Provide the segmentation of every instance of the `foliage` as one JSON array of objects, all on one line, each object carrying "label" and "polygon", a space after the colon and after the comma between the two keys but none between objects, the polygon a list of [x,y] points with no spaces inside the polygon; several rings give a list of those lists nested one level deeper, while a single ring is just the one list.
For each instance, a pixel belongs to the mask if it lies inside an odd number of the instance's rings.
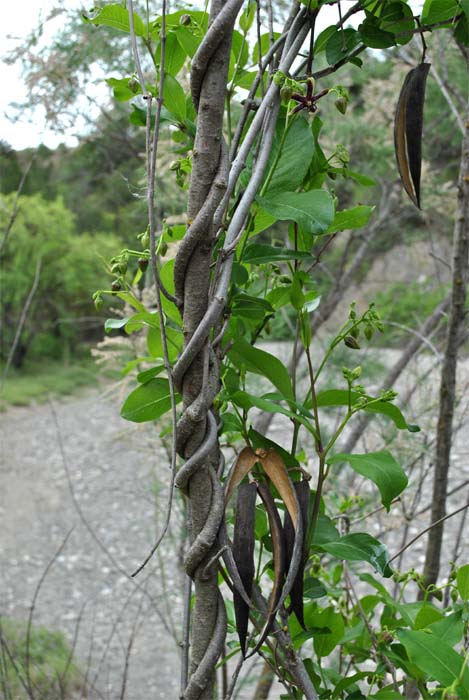
[{"label": "foliage", "polygon": [[2,660],[0,664],[0,687],[4,700],[25,700],[31,696],[27,689],[30,685],[31,692],[47,700],[60,700],[65,697],[70,698],[80,689],[80,675],[77,667],[72,661],[73,653],[62,633],[49,630],[42,627],[32,627],[28,635],[26,625],[3,617],[0,620],[0,633],[2,641]]},{"label": "foliage", "polygon": [[[61,199],[46,203],[40,195],[19,197],[19,209],[14,225],[14,229],[2,254],[1,263],[2,296],[0,302],[1,317],[4,329],[1,349],[2,359],[7,358],[25,302],[31,289],[37,268],[40,260],[39,282],[32,303],[32,309],[26,320],[15,357],[13,361],[15,366],[20,366],[29,351],[38,356],[60,357],[64,351],[64,343],[72,353],[77,339],[85,337],[86,328],[78,319],[84,316],[97,316],[85,290],[100,283],[106,276],[104,265],[99,256],[110,252],[117,245],[117,239],[107,235],[76,234],[73,216],[66,208]],[[6,227],[13,205],[13,196],[3,197],[0,218],[2,230]],[[92,320],[88,327],[93,328],[100,319]]]},{"label": "foliage", "polygon": [[[416,431],[393,402],[397,395],[391,388],[375,395],[361,384],[362,368],[353,357],[385,328],[373,303],[361,312],[352,304],[346,321],[322,352],[315,344],[312,316],[322,299],[313,271],[317,260],[313,250],[326,238],[367,225],[374,207],[363,203],[356,193],[375,183],[356,168],[352,155],[341,142],[333,142],[336,107],[343,119],[351,96],[345,85],[334,83],[319,91],[311,75],[301,78],[278,70],[272,78],[282,100],[272,139],[272,149],[257,192],[235,240],[235,260],[224,312],[225,322],[215,350],[220,360],[221,388],[214,402],[224,440],[238,455],[225,487],[227,499],[239,488],[238,504],[233,516],[228,512],[229,528],[234,523],[233,570],[225,559],[224,579],[232,578],[234,608],[230,607],[230,652],[254,653],[261,649],[294,699],[304,696],[288,663],[280,664],[271,634],[278,611],[289,648],[300,650],[312,684],[321,698],[403,698],[404,686],[395,673],[398,669],[415,682],[424,698],[469,694],[469,674],[460,646],[467,628],[466,571],[463,566],[448,583],[454,604],[439,609],[428,597],[440,594],[440,589],[427,590],[418,574],[393,572],[385,546],[368,532],[348,531],[345,503],[336,528],[333,511],[324,494],[324,483],[343,462],[376,486],[386,511],[407,486],[407,476],[392,453],[382,450],[365,454],[345,454],[338,448],[348,426],[362,412],[382,414],[401,430]],[[141,359],[153,366],[137,375],[138,384],[122,407],[123,418],[136,422],[157,420],[171,409],[171,366],[185,345],[179,312],[183,305],[173,280],[173,260],[166,261],[159,272],[165,291],[159,314],[144,306],[135,293],[136,277],[121,264],[131,256],[149,259],[151,242],[142,235],[142,251],[123,251],[110,261],[115,278],[111,292],[131,305],[136,313],[124,319],[107,321],[107,329],[122,328],[129,334],[146,329],[147,355]],[[206,32],[207,14],[185,8],[166,17],[166,73],[160,77],[163,130],[170,125],[179,158],[170,165],[183,191],[191,174],[195,120],[194,106],[184,90],[185,70]],[[347,63],[361,67],[368,60],[364,49],[382,49],[408,44],[420,26],[406,3],[397,0],[368,6],[359,28],[330,26],[314,39],[314,57],[334,71]],[[260,40],[251,57],[248,36],[255,16],[254,3],[248,3],[233,34],[226,103],[227,139],[231,145],[237,95],[251,86],[257,63],[266,49]],[[397,127],[401,174],[409,170],[407,190],[419,205],[421,117],[416,128],[405,108],[406,100],[423,108],[423,87],[410,81],[398,114],[405,127]],[[454,23],[459,42],[466,37],[467,11],[452,0],[427,0],[420,21],[434,25]],[[269,329],[285,311],[294,332],[291,367],[261,347]],[[292,426],[290,445],[278,444],[255,430],[254,417],[256,410],[288,417]],[[130,33],[130,20],[120,5],[110,3],[86,17],[86,22]],[[141,90],[159,91],[124,75],[111,83],[118,101],[134,100],[130,119],[137,124]],[[226,207],[224,225],[214,246],[214,263],[224,265],[223,247],[231,245],[230,231],[236,220],[237,200]],[[148,24],[136,14],[134,36],[146,46],[155,41],[161,61],[161,18]],[[263,591],[269,579],[272,583],[268,607],[261,613],[246,603],[255,585]],[[258,162],[250,153],[235,196],[240,201],[254,179]],[[184,234],[184,226],[174,230],[166,224],[155,240],[156,255]],[[348,350],[347,365],[326,378],[324,372],[338,348]],[[417,603],[402,603],[402,596],[410,581],[423,588],[424,600]],[[369,572],[357,576],[374,591],[363,596],[352,587],[350,572],[358,573],[356,561]],[[385,579],[393,576],[400,589],[396,598],[368,571],[370,566]],[[299,380],[298,355],[305,356],[307,380]],[[188,482],[183,469],[176,482],[184,491]],[[94,297],[99,305],[107,292],[99,290]],[[338,419],[332,425],[327,416],[331,408]],[[248,620],[254,623],[252,636],[248,635]],[[261,98],[266,85],[252,93]]]}]

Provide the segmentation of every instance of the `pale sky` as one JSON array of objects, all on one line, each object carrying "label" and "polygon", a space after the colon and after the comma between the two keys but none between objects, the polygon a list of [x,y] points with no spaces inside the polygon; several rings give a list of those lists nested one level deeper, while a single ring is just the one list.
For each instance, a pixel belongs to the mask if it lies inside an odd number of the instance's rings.
[{"label": "pale sky", "polygon": [[[11,110],[8,105],[13,102],[23,102],[26,97],[26,91],[22,80],[19,66],[6,66],[2,60],[1,69],[2,90],[0,92],[0,139],[6,141],[17,150],[30,146],[36,146],[42,142],[53,148],[66,139],[70,143],[70,137],[65,139],[63,135],[56,135],[47,129],[44,120],[44,114],[36,113],[32,122],[27,120],[31,118],[31,114],[26,115],[19,122],[13,123],[6,117]],[[4,7],[0,29],[0,59],[23,38],[27,36],[34,27],[38,26],[40,18],[45,16],[53,4],[48,0],[17,0],[8,3],[8,7]],[[53,35],[58,28],[58,21],[45,24],[44,40]],[[62,6],[79,10],[83,5],[82,0],[61,0]]]},{"label": "pale sky", "polygon": [[[22,80],[19,66],[7,66],[3,62],[1,68],[0,113],[0,140],[6,141],[15,149],[21,149],[43,143],[53,149],[62,142],[73,145],[78,142],[71,132],[67,134],[56,134],[47,128],[42,110],[36,110],[31,121],[31,112],[13,124],[6,116],[11,113],[10,102],[25,102],[26,90]],[[48,0],[17,0],[8,4],[8,9],[3,14],[0,29],[0,59],[17,43],[27,36],[32,29],[38,25],[40,18],[45,16],[54,4]],[[318,28],[319,30],[336,20],[336,8],[325,7],[319,16],[324,24]],[[60,18],[46,24],[44,30],[43,40],[47,41],[59,27]],[[61,6],[80,11],[83,6],[83,0],[61,0]],[[109,93],[108,88],[103,85],[103,97]],[[92,0],[85,5],[89,10],[92,6]],[[160,2],[154,2],[155,7],[159,6]]]}]

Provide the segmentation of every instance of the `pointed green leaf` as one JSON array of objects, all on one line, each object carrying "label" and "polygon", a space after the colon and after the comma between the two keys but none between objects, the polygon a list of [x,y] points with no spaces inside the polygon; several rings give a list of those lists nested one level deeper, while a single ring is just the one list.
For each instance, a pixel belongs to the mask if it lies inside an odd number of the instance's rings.
[{"label": "pointed green leaf", "polygon": [[287,399],[293,399],[294,397],[290,376],[286,368],[278,358],[265,351],[252,346],[245,340],[240,338],[233,345],[228,355],[229,358],[238,368],[244,364],[249,371],[259,374],[267,378],[281,393]]},{"label": "pointed green leaf", "polygon": [[175,77],[165,72],[163,91],[163,96],[164,104],[170,113],[175,117],[178,122],[184,122],[187,113],[186,108],[186,98],[184,90]]},{"label": "pointed green leaf", "polygon": [[381,496],[381,502],[389,512],[391,502],[406,488],[408,481],[407,477],[404,471],[395,459],[387,450],[377,452],[362,454],[349,454],[343,453],[337,454],[327,460],[328,464],[340,463],[345,461],[349,463],[353,470],[357,473],[371,480],[379,489]]},{"label": "pointed green leaf", "polygon": [[[136,388],[127,398],[121,410],[121,416],[125,419],[137,423],[156,420],[171,409],[171,404],[168,379],[162,378],[155,378]],[[179,402],[180,398],[178,395],[177,399]]]},{"label": "pointed green leaf", "polygon": [[353,533],[344,536],[335,542],[329,542],[322,545],[322,549],[339,558],[351,561],[365,561],[369,563],[384,576],[388,577],[392,575],[392,571],[387,562],[389,558],[385,545],[366,533]]},{"label": "pointed green leaf", "polygon": [[[410,432],[418,432],[420,429],[416,426],[407,423],[400,409],[391,402],[376,401],[371,397],[367,396],[368,399],[375,402],[368,406],[364,405],[363,410],[368,412],[382,414],[390,418],[399,429],[406,429]],[[347,406],[349,399],[349,392],[345,390],[330,389],[319,393],[317,397],[318,406]],[[353,405],[359,399],[360,395],[352,391],[350,398]],[[306,408],[311,408],[311,401],[306,403]]]},{"label": "pointed green leaf", "polygon": [[[306,118],[300,117],[293,122],[288,130],[280,155],[268,187],[268,197],[274,192],[292,191],[301,184],[308,171],[314,151],[315,145],[309,122]],[[279,148],[273,150],[272,159],[276,157]]]},{"label": "pointed green leaf", "polygon": [[[108,4],[99,9],[95,15],[91,17],[83,15],[84,22],[96,25],[102,25],[107,26],[130,34],[129,18],[127,9],[120,4],[115,4]],[[134,13],[134,25],[136,36],[146,37],[146,27],[140,16]]]},{"label": "pointed green leaf", "polygon": [[129,318],[125,317],[123,318],[114,318],[106,319],[104,327],[106,333],[112,330],[119,329],[123,328],[129,320]]},{"label": "pointed green leaf", "polygon": [[[183,66],[186,59],[186,52],[182,47],[177,36],[179,30],[175,31],[170,31],[166,34],[164,58],[164,72],[172,76],[176,76]],[[161,43],[159,43],[155,52],[155,59],[158,64],[161,64]]]},{"label": "pointed green leaf", "polygon": [[252,244],[247,246],[243,254],[242,259],[243,263],[256,264],[274,263],[283,261],[304,259],[307,260],[314,260],[310,253],[303,251],[296,251],[292,249],[283,248],[264,244]]},{"label": "pointed green leaf", "polygon": [[375,208],[374,206],[359,205],[359,206],[345,210],[336,212],[332,223],[329,227],[327,233],[330,234],[349,229],[359,228],[367,224]]},{"label": "pointed green leaf", "polygon": [[446,688],[456,682],[461,674],[461,686],[466,692],[465,697],[469,697],[469,668],[465,664],[464,658],[457,653],[448,643],[441,640],[436,635],[420,631],[406,630],[398,630],[397,636],[405,647],[410,659],[423,671],[429,676],[437,681]]},{"label": "pointed green leaf", "polygon": [[279,220],[290,220],[295,221],[307,232],[315,235],[319,235],[326,232],[334,218],[334,204],[331,196],[326,190],[312,190],[308,192],[281,192],[270,194],[264,197],[258,197],[257,200],[264,209]]},{"label": "pointed green leaf", "polygon": [[469,601],[469,564],[466,564],[458,569],[456,577],[457,585],[459,593],[463,601]]}]

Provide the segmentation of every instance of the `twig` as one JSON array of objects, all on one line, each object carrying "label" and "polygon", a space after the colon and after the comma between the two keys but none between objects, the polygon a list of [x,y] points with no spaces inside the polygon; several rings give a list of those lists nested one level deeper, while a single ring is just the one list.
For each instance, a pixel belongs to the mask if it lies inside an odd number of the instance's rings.
[{"label": "twig", "polygon": [[14,356],[27,316],[39,283],[42,261],[42,256],[39,256],[37,263],[33,283],[25,302],[17,327],[14,339],[2,374],[1,385],[2,387],[6,378]]},{"label": "twig", "polygon": [[18,204],[20,196],[24,186],[25,182],[35,158],[35,156],[33,156],[22,175],[20,182],[18,186],[13,204],[13,208],[11,212],[9,220],[3,234],[2,238],[0,242],[0,255],[1,255],[6,244],[7,240],[17,216],[19,209]]},{"label": "twig", "polygon": [[[130,576],[136,577],[145,567],[157,550],[167,533],[171,518],[177,460],[176,445],[176,435],[177,417],[175,392],[168,349],[168,343],[165,328],[165,319],[161,299],[162,285],[158,268],[156,253],[155,194],[156,159],[158,146],[161,117],[161,110],[163,102],[165,50],[166,32],[166,0],[162,2],[162,26],[160,36],[160,76],[153,139],[151,135],[151,105],[152,97],[149,92],[144,95],[147,101],[146,140],[147,182],[148,187],[147,198],[149,225],[151,263],[157,299],[157,307],[163,351],[164,363],[169,384],[173,438],[171,456],[171,475],[165,521],[161,533],[147,556],[142,563]],[[129,0],[129,22],[133,54],[143,93],[145,91],[133,19],[133,1]],[[171,300],[175,300],[170,294]]]},{"label": "twig", "polygon": [[388,564],[398,557],[406,550],[411,546],[419,539],[433,528],[437,526],[448,519],[469,508],[469,503],[468,503],[449,514],[432,523],[426,528],[419,533],[414,537],[407,543],[394,555],[388,560]]},{"label": "twig", "polygon": [[26,638],[25,642],[26,646],[25,653],[25,662],[26,680],[28,688],[28,693],[31,699],[34,700],[34,694],[31,681],[30,668],[30,647],[32,622],[37,599],[42,586],[50,570],[65,547],[75,527],[74,525],[68,532],[57,550],[53,556],[49,561],[40,578],[36,586],[30,607],[26,630]]}]

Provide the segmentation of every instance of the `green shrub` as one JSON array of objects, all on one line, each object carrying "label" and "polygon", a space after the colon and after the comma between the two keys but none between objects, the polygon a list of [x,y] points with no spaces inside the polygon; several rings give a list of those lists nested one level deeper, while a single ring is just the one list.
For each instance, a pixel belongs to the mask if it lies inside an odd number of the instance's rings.
[{"label": "green shrub", "polygon": [[3,652],[0,663],[0,696],[6,700],[25,700],[29,697],[26,688],[31,687],[34,695],[42,700],[71,700],[80,687],[80,674],[72,659],[73,653],[62,632],[52,631],[42,627],[31,627],[28,648],[26,624],[0,617],[0,632]]}]

